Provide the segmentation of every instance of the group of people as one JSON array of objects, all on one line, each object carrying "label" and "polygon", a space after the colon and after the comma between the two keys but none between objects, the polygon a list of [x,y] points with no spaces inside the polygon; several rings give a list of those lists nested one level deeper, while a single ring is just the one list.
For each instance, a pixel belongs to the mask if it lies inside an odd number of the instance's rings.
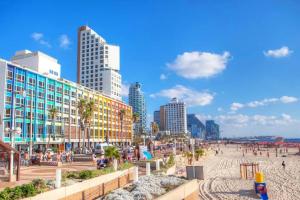
[{"label": "group of people", "polygon": [[21,152],[21,165],[25,166],[29,166],[30,164],[31,163],[36,164],[34,163],[38,164],[38,162],[43,161],[56,161],[64,163],[66,162],[69,163],[73,162],[74,153],[71,151],[66,151],[55,153],[54,153],[50,151],[43,152],[41,151],[33,153],[32,157],[30,159],[29,152],[25,151],[26,152]]}]

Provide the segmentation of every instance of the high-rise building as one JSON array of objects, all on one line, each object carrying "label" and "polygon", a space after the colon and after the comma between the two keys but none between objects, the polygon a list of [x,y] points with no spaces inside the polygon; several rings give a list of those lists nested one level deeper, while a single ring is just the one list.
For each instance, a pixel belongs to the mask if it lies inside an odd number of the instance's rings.
[{"label": "high-rise building", "polygon": [[105,95],[118,100],[121,100],[121,85],[120,62],[120,50],[119,46],[108,44],[104,39],[88,26],[81,26],[78,31],[78,38],[77,61],[77,81],[78,83],[87,87],[101,92]]},{"label": "high-rise building", "polygon": [[144,95],[141,89],[141,84],[137,82],[135,83],[130,85],[129,92],[129,105],[132,106],[133,113],[138,113],[139,115],[139,120],[136,125],[135,129],[136,133],[141,133],[146,130],[147,120],[147,115],[146,104],[145,100]]},{"label": "high-rise building", "polygon": [[[131,143],[132,134],[131,122],[132,116],[132,108],[123,102],[106,96],[99,92],[70,81],[60,78],[55,78],[52,76],[43,74],[18,64],[0,59],[0,117],[1,121],[0,126],[0,139],[8,144],[11,141],[9,132],[5,131],[8,128],[17,127],[21,127],[21,134],[16,134],[14,140],[17,145],[27,145],[31,139],[36,144],[45,146],[48,142],[53,145],[58,144],[63,146],[68,143],[77,148],[83,140],[79,121],[80,118],[77,107],[77,103],[80,99],[93,100],[95,103],[95,109],[91,125],[90,141],[92,145],[97,143],[106,141],[107,138],[110,143]],[[56,108],[58,113],[53,123],[49,115],[50,108]],[[120,110],[126,110],[122,123],[119,115]],[[36,67],[41,70],[46,63],[41,62]],[[85,142],[88,142],[87,130],[85,130]],[[56,137],[51,137],[49,142],[49,134]]]},{"label": "high-rise building", "polygon": [[207,120],[206,123],[206,132],[205,139],[217,140],[221,138],[220,137],[219,125],[214,122],[214,120]]},{"label": "high-rise building", "polygon": [[187,123],[186,110],[186,106],[184,102],[180,102],[177,98],[173,98],[170,103],[167,104],[160,107],[160,129],[163,131],[170,131],[171,134],[176,134],[187,133]]},{"label": "high-rise building", "polygon": [[158,110],[159,111],[154,111],[153,117],[153,121],[159,126],[160,126],[160,111]]},{"label": "high-rise building", "polygon": [[197,118],[195,114],[187,114],[187,128],[193,138],[199,138],[204,139],[205,133],[205,127],[203,123]]}]

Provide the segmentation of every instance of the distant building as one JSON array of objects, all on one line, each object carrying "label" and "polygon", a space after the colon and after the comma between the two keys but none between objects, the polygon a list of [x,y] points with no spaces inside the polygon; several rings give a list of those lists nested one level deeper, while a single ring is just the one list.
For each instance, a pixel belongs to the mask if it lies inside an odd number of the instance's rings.
[{"label": "distant building", "polygon": [[187,117],[187,128],[193,138],[199,138],[204,139],[205,135],[205,125],[197,118],[195,114],[188,114]]},{"label": "distant building", "polygon": [[179,102],[177,98],[173,98],[170,103],[167,104],[160,107],[160,130],[163,131],[170,131],[171,134],[174,134],[187,133],[187,123],[186,110],[186,106],[184,102]]},{"label": "distant building", "polygon": [[89,27],[87,26],[81,26],[78,30],[78,37],[77,60],[77,82],[82,85],[100,92],[114,99],[121,100],[121,85],[120,62],[120,47],[116,45],[107,44],[106,40]]},{"label": "distant building", "polygon": [[20,50],[22,51],[17,51],[13,57],[11,58],[12,62],[23,66],[27,68],[35,71],[40,73],[44,75],[47,75],[53,78],[60,78],[61,70],[61,66],[56,59],[50,56],[38,51],[36,52],[32,52],[28,50]]},{"label": "distant building", "polygon": [[154,111],[153,118],[154,118],[153,120],[159,127],[160,125],[160,111]]},{"label": "distant building", "polygon": [[147,120],[147,116],[146,105],[144,95],[141,89],[141,84],[138,82],[135,83],[130,85],[129,92],[129,105],[132,106],[133,112],[134,113],[138,113],[139,115],[139,120],[136,125],[135,130],[136,128],[135,132],[140,133],[144,131],[146,131]]},{"label": "distant building", "polygon": [[221,138],[220,137],[219,125],[214,122],[214,120],[207,120],[206,123],[206,132],[205,139],[217,140]]}]

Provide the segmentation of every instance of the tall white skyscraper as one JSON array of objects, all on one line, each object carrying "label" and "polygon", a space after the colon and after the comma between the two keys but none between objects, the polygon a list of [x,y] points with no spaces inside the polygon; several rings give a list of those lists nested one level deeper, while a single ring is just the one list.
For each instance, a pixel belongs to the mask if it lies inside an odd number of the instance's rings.
[{"label": "tall white skyscraper", "polygon": [[173,134],[183,133],[187,133],[187,123],[186,106],[184,102],[180,102],[177,98],[173,98],[169,103],[160,107],[160,129],[163,131],[169,131]]},{"label": "tall white skyscraper", "polygon": [[78,38],[77,61],[77,82],[82,85],[101,92],[105,95],[118,100],[121,100],[121,83],[120,64],[120,50],[119,46],[108,44],[104,39],[88,26],[81,26],[78,31]]}]

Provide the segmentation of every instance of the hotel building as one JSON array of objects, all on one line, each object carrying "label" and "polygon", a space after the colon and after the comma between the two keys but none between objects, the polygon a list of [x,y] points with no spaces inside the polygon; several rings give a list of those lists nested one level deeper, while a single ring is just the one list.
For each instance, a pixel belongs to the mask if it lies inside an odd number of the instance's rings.
[{"label": "hotel building", "polygon": [[92,89],[99,91],[108,96],[114,99],[121,100],[121,74],[119,73],[120,69],[120,50],[119,46],[108,44],[104,39],[88,26],[81,26],[78,31],[77,63],[77,82],[80,84]]},{"label": "hotel building", "polygon": [[[1,140],[8,143],[11,141],[10,134],[5,131],[7,128],[11,128],[14,120],[15,127],[21,127],[21,134],[15,135],[14,140],[16,145],[28,145],[31,139],[35,145],[45,145],[49,142],[52,144],[59,144],[63,147],[68,143],[74,148],[79,146],[82,141],[82,136],[80,128],[80,117],[78,113],[77,104],[80,99],[93,100],[96,108],[92,118],[90,140],[92,147],[95,143],[104,142],[107,138],[112,144],[130,143],[132,138],[132,124],[131,120],[132,114],[132,108],[123,102],[104,95],[102,93],[61,78],[57,78],[47,72],[39,72],[32,69],[42,69],[44,62],[38,63],[28,63],[32,66],[26,66],[24,62],[20,61],[20,57],[27,57],[18,53],[14,58],[12,62],[0,59],[0,137]],[[52,137],[48,141],[48,136],[51,132],[53,123],[49,116],[49,110],[54,107],[59,111],[54,124],[56,137]],[[120,111],[124,109],[126,111],[123,120],[123,126],[121,130]],[[47,56],[47,61],[58,64],[55,59]],[[45,56],[41,52],[31,53],[23,51],[34,56],[40,55]],[[16,64],[17,59],[22,64]],[[85,140],[87,143],[87,129]],[[19,59],[15,58],[19,55]]]},{"label": "hotel building", "polygon": [[173,98],[169,103],[160,107],[160,130],[163,131],[170,131],[171,134],[178,134],[187,133],[187,123],[186,106],[184,102],[180,102],[177,98]]}]

